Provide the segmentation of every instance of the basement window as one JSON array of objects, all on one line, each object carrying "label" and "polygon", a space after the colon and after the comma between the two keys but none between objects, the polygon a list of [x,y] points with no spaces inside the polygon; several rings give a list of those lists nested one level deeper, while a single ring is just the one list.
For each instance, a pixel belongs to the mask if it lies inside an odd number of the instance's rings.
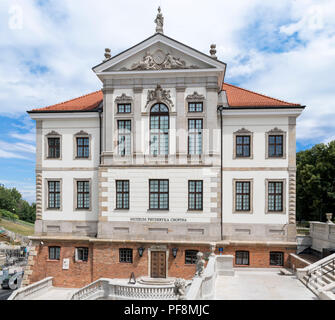
[{"label": "basement window", "polygon": [[119,249],[119,259],[120,263],[132,263],[133,261],[133,251],[132,249],[122,248],[123,249]]},{"label": "basement window", "polygon": [[197,260],[197,255],[198,251],[194,250],[186,250],[185,253],[185,264],[196,264]]},{"label": "basement window", "polygon": [[235,264],[238,265],[249,265],[249,251],[236,251],[235,258]]},{"label": "basement window", "polygon": [[75,256],[75,260],[78,261],[88,261],[88,248],[84,247],[82,248],[76,248]]},{"label": "basement window", "polygon": [[284,256],[283,252],[270,252],[270,265],[273,266],[283,266],[284,264]]},{"label": "basement window", "polygon": [[49,260],[60,260],[60,247],[49,247]]}]

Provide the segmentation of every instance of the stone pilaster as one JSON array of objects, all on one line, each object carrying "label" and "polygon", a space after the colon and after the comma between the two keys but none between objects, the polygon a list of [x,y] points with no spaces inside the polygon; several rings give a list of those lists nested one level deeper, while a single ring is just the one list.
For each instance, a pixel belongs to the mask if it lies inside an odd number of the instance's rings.
[{"label": "stone pilaster", "polygon": [[22,287],[24,287],[29,285],[32,283],[31,279],[33,271],[33,270],[37,256],[36,246],[31,246],[30,249],[28,258],[28,262],[26,266],[24,268],[24,275],[22,281]]},{"label": "stone pilaster", "polygon": [[40,170],[36,170],[36,220],[42,220],[42,171]]}]

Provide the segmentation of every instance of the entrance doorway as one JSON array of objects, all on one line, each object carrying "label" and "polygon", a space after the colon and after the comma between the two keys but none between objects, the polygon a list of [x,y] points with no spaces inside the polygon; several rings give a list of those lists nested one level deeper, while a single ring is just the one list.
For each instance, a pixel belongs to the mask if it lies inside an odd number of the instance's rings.
[{"label": "entrance doorway", "polygon": [[166,278],[166,252],[164,251],[152,251],[151,254],[151,278]]}]

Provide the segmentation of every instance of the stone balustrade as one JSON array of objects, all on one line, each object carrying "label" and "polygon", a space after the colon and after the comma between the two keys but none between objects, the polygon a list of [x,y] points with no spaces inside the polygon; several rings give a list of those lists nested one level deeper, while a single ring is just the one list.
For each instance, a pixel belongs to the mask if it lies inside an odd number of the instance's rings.
[{"label": "stone balustrade", "polygon": [[48,288],[52,287],[53,281],[53,277],[49,277],[42,280],[25,287],[19,289],[14,291],[10,297],[9,296],[8,300],[23,300],[29,298],[29,299],[33,297],[34,295],[38,293],[39,294],[44,291],[48,291]]}]

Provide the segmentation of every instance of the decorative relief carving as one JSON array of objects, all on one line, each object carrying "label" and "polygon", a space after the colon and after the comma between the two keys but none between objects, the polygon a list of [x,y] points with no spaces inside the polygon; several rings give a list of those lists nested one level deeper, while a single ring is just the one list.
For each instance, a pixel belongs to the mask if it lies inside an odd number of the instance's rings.
[{"label": "decorative relief carving", "polygon": [[267,132],[271,134],[278,133],[284,133],[284,131],[276,127],[275,128]]},{"label": "decorative relief carving", "polygon": [[239,129],[239,130],[234,133],[236,134],[248,134],[252,133],[252,132],[244,128],[243,128]]},{"label": "decorative relief carving", "polygon": [[188,95],[186,99],[188,101],[193,101],[195,102],[200,101],[204,101],[205,99],[204,95],[199,94],[195,91],[192,95]]},{"label": "decorative relief carving", "polygon": [[49,132],[46,136],[59,136],[61,135],[57,132],[53,130],[54,131]]},{"label": "decorative relief carving", "polygon": [[81,131],[75,134],[75,136],[87,136],[90,135],[86,132],[82,130]]},{"label": "decorative relief carving", "polygon": [[124,67],[119,70],[121,71],[144,70],[154,70],[175,69],[199,69],[199,67],[194,65],[187,66],[185,61],[184,61],[179,58],[174,57],[169,53],[165,53],[159,49],[152,54],[148,52],[146,52],[142,60],[138,62],[133,64],[130,69]]},{"label": "decorative relief carving", "polygon": [[153,101],[162,102],[166,101],[167,102],[168,102],[170,106],[173,106],[173,103],[171,99],[170,90],[165,90],[159,85],[158,84],[155,90],[149,90],[148,93],[147,98],[147,102],[146,106],[148,106],[149,103]]},{"label": "decorative relief carving", "polygon": [[118,103],[131,103],[133,99],[131,98],[133,97],[128,96],[124,93],[120,96],[116,97],[115,102]]}]

